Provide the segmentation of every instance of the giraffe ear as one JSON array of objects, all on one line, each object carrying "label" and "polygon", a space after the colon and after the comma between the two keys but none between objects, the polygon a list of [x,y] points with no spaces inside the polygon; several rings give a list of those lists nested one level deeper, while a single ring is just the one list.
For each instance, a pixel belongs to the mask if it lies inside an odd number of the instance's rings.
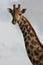
[{"label": "giraffe ear", "polygon": [[25,13],[26,9],[22,9],[22,11],[20,12]]},{"label": "giraffe ear", "polygon": [[12,15],[12,9],[10,8],[8,8],[8,10]]}]

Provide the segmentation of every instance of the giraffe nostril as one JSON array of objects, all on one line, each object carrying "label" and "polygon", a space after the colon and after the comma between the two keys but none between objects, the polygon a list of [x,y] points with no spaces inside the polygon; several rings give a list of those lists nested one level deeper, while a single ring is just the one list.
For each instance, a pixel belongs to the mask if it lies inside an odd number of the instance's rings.
[{"label": "giraffe nostril", "polygon": [[16,19],[13,20],[16,21]]}]

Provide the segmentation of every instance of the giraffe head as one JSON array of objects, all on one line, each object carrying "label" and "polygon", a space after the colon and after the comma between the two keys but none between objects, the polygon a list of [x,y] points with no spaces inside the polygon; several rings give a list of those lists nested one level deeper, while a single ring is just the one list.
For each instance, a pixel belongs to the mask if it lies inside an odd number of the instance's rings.
[{"label": "giraffe head", "polygon": [[19,23],[19,21],[21,18],[23,13],[25,13],[26,9],[22,9],[21,11],[20,3],[16,9],[15,3],[13,6],[13,10],[9,8],[8,7],[10,14],[11,12],[12,18],[13,16],[12,24],[16,24],[18,21]]}]

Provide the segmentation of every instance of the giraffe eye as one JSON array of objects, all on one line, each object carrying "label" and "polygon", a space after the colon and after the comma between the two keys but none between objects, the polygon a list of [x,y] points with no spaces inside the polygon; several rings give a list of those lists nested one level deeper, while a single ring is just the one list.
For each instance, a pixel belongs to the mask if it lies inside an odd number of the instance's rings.
[{"label": "giraffe eye", "polygon": [[23,14],[20,13],[19,15],[21,16]]}]

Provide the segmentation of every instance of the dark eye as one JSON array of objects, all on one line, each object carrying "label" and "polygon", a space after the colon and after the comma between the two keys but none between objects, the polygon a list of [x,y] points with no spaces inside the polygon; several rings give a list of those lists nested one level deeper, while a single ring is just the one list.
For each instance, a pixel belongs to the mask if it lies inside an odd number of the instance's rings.
[{"label": "dark eye", "polygon": [[20,16],[22,15],[20,14],[19,14]]}]

